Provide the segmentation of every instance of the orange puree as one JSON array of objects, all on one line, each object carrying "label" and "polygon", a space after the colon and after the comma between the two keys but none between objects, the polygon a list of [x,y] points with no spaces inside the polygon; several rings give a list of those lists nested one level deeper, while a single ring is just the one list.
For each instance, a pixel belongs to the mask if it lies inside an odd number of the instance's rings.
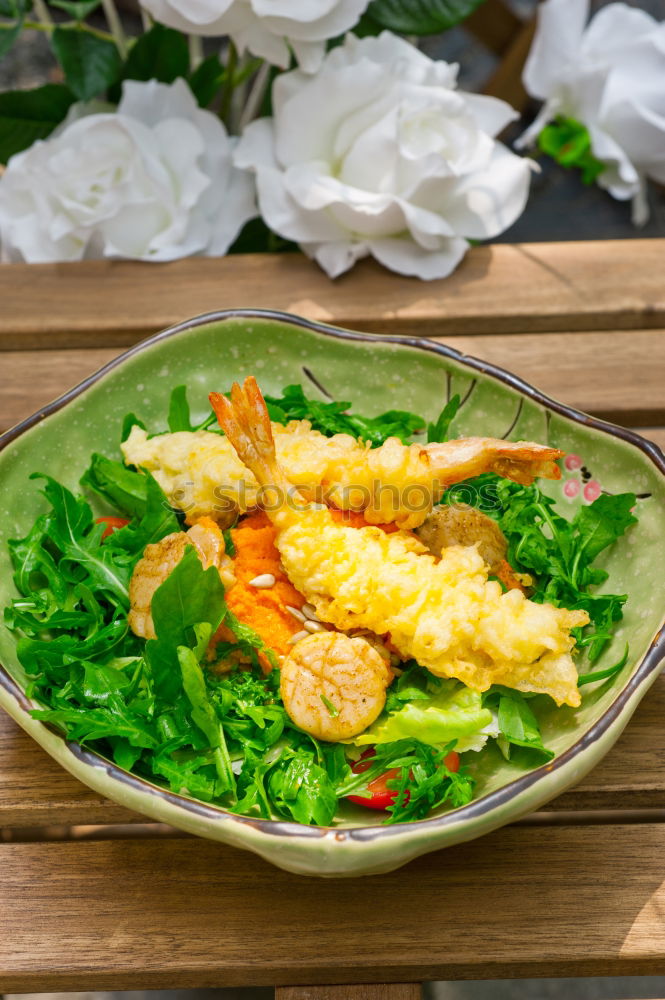
[{"label": "orange puree", "polygon": [[[257,511],[243,518],[231,533],[236,552],[233,561],[233,569],[237,582],[226,594],[226,603],[233,614],[242,622],[253,628],[269,647],[280,655],[287,655],[291,649],[289,638],[302,629],[302,625],[286,608],[286,604],[299,609],[305,602],[305,598],[291,585],[281,565],[279,554],[274,544],[275,530],[264,511]],[[267,572],[275,577],[275,584],[267,589],[250,586],[249,581]],[[216,634],[215,639],[234,641],[232,633],[222,624]],[[269,669],[266,659],[261,655],[262,666]]]},{"label": "orange puree", "polygon": [[[233,571],[237,581],[226,594],[226,604],[239,621],[249,625],[277,655],[287,655],[291,649],[290,638],[304,627],[287,609],[287,605],[300,609],[307,599],[290,584],[281,564],[279,553],[275,546],[275,530],[264,511],[256,511],[244,517],[231,532],[236,553],[233,559]],[[361,513],[331,509],[335,521],[357,528],[367,526]],[[268,588],[257,588],[250,585],[249,581],[262,574],[273,574],[276,583]],[[223,623],[215,633],[215,641],[234,641],[234,636]],[[265,670],[271,668],[262,654],[260,660]],[[385,531],[396,530],[394,525],[379,525]]]}]

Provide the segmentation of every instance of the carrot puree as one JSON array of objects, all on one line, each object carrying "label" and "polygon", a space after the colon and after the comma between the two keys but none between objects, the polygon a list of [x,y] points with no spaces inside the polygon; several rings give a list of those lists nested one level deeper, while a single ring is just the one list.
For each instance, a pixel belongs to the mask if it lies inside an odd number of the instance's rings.
[{"label": "carrot puree", "polygon": [[[287,655],[291,649],[290,638],[304,627],[287,609],[287,605],[300,609],[307,599],[291,585],[282,567],[279,553],[275,545],[275,529],[264,511],[256,511],[244,517],[231,532],[236,553],[233,559],[233,570],[237,582],[226,594],[226,603],[232,613],[242,622],[249,625],[277,655]],[[331,509],[331,513],[336,521],[356,528],[365,527],[367,523],[361,513]],[[268,588],[255,588],[248,582],[263,574],[273,574],[276,583]],[[234,641],[234,636],[222,622],[214,637],[216,641]],[[271,669],[264,656],[259,656],[264,669]],[[386,531],[396,530],[394,525],[379,525]]]}]

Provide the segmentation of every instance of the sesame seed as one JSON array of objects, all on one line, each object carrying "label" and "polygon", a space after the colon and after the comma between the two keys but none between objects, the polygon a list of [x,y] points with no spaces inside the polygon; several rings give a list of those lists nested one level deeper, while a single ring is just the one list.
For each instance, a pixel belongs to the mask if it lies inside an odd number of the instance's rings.
[{"label": "sesame seed", "polygon": [[305,614],[299,609],[289,605],[286,605],[286,610],[289,611],[292,616],[301,622],[305,622],[307,619]]},{"label": "sesame seed", "polygon": [[291,636],[289,640],[288,640],[290,644],[294,644],[307,637],[309,634],[308,632],[303,630],[298,632]]},{"label": "sesame seed", "polygon": [[273,587],[276,581],[275,575],[268,573],[265,574],[260,574],[249,581],[249,585],[260,589],[264,589]]},{"label": "sesame seed", "polygon": [[316,633],[326,631],[328,631],[327,627],[322,623],[317,621],[308,620],[304,622],[304,628],[310,633]]}]

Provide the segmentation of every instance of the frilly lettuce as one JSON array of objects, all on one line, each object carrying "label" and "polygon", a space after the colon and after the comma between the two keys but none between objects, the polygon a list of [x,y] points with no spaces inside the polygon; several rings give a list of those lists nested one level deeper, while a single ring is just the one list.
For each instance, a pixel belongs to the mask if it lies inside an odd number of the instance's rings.
[{"label": "frilly lettuce", "polygon": [[490,736],[496,737],[499,733],[494,713],[482,705],[482,695],[453,680],[439,680],[430,676],[426,679],[421,668],[416,668],[399,678],[395,689],[390,695],[384,712],[375,723],[352,741],[358,746],[375,745],[413,738],[436,747],[448,744],[454,740],[456,751],[481,750]]}]

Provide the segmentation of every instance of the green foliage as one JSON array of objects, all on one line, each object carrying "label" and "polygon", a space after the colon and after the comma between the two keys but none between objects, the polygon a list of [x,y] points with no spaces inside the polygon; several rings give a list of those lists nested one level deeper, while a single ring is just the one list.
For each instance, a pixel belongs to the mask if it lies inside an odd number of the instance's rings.
[{"label": "green foliage", "polygon": [[156,23],[133,44],[122,72],[122,78],[141,81],[155,79],[164,83],[171,83],[179,77],[186,78],[189,72],[189,52],[186,37],[180,32]]},{"label": "green foliage", "polygon": [[188,80],[189,85],[200,107],[207,108],[221,88],[225,78],[225,69],[216,53],[201,62],[197,69],[192,72]]},{"label": "green foliage", "polygon": [[101,0],[49,0],[50,6],[58,8],[64,11],[77,21],[83,21],[101,5]]},{"label": "green foliage", "polygon": [[500,735],[497,741],[504,755],[508,760],[512,755],[511,751],[514,746],[528,751],[528,755],[522,754],[522,762],[528,766],[546,762],[554,758],[554,753],[543,745],[539,724],[525,696],[518,691],[500,686],[494,686],[483,696],[483,704],[496,710]]},{"label": "green foliage", "polygon": [[[372,0],[366,12],[366,17],[383,28],[407,35],[426,35],[435,34],[448,29],[462,22],[479,7],[483,0]],[[365,33],[369,33],[366,27]]]},{"label": "green foliage", "polygon": [[445,759],[450,751],[454,749],[454,742],[439,749],[412,739],[406,739],[377,746],[373,756],[369,758],[370,766],[361,773],[348,776],[340,785],[337,792],[339,796],[362,795],[367,785],[390,769],[396,768],[399,774],[387,781],[386,787],[397,792],[394,803],[389,809],[388,824],[422,819],[435,809],[446,803],[456,809],[472,800],[474,783],[466,767],[461,767],[457,773],[446,768]]},{"label": "green foliage", "polygon": [[36,141],[47,137],[65,117],[75,98],[71,91],[63,85],[49,84],[32,90],[0,92],[0,162],[6,164],[11,156],[29,147]]},{"label": "green foliage", "polygon": [[90,100],[101,95],[120,78],[122,70],[122,62],[117,48],[114,42],[101,38],[89,32],[69,27],[56,27],[51,36],[52,48],[64,72],[67,85],[76,97],[82,101]]},{"label": "green foliage", "polygon": [[598,659],[611,636],[615,623],[622,618],[622,608],[627,599],[627,595],[595,594],[589,589],[605,582],[608,573],[591,565],[598,555],[617,540],[637,520],[631,511],[637,501],[634,494],[601,495],[592,504],[582,507],[570,522],[554,510],[554,500],[542,493],[537,485],[523,486],[488,474],[449,488],[443,502],[469,501],[475,495],[477,499],[474,503],[495,519],[509,542],[508,560],[515,569],[535,575],[535,587],[530,599],[540,603],[549,602],[559,607],[587,610],[592,626],[577,631],[578,645],[588,647],[588,660],[592,663]]},{"label": "green foliage", "polygon": [[283,424],[293,419],[308,419],[314,428],[327,435],[346,433],[355,437],[359,437],[375,446],[382,444],[388,437],[395,436],[404,441],[408,440],[414,432],[424,429],[424,419],[407,411],[391,410],[372,418],[349,412],[351,406],[351,402],[330,402],[326,403],[306,397],[301,386],[291,385],[284,388],[281,397],[265,396],[271,419]]},{"label": "green foliage", "polygon": [[572,118],[558,116],[554,122],[545,126],[538,136],[538,147],[544,153],[566,168],[580,168],[583,183],[590,186],[606,168],[605,164],[595,158],[591,149],[591,140],[588,130],[584,125]]},{"label": "green foliage", "polygon": [[9,25],[0,25],[0,59],[11,49],[22,30],[26,11],[26,5],[25,0],[0,0],[0,15],[10,18],[13,23]]},{"label": "green foliage", "polygon": [[442,443],[448,440],[451,435],[451,423],[456,415],[461,403],[461,397],[456,393],[444,407],[436,422],[427,424],[427,443]]}]

